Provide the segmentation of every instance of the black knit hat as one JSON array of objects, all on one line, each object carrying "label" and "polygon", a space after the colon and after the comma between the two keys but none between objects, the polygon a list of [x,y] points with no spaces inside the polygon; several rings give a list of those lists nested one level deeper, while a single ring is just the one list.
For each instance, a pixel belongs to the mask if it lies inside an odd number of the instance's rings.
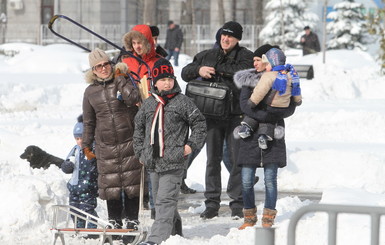
[{"label": "black knit hat", "polygon": [[158,36],[159,36],[159,34],[160,32],[158,27],[156,26],[150,26],[151,32],[153,37]]},{"label": "black knit hat", "polygon": [[275,45],[273,46],[269,44],[265,44],[261,46],[254,51],[254,57],[258,57],[262,58],[263,53],[264,54],[272,48],[276,48],[280,49],[279,46]]},{"label": "black knit hat", "polygon": [[175,79],[174,72],[173,68],[171,64],[167,59],[161,58],[160,59],[156,61],[153,67],[152,71],[153,83],[152,85],[154,86],[158,80],[163,78],[167,77]]},{"label": "black knit hat", "polygon": [[227,22],[223,25],[221,34],[228,35],[232,36],[238,39],[239,40],[243,39],[242,38],[243,29],[241,25],[237,22],[233,21],[228,21],[230,22]]}]

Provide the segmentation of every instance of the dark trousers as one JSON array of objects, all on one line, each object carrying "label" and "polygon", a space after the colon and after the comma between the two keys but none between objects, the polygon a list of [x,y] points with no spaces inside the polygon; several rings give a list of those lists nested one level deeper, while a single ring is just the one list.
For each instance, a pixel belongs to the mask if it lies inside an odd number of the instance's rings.
[{"label": "dark trousers", "polygon": [[226,140],[227,145],[230,158],[231,170],[227,187],[227,193],[232,200],[230,203],[230,208],[243,208],[241,174],[241,168],[235,163],[238,156],[239,148],[239,140],[236,140],[233,136],[233,131],[235,127],[239,126],[242,119],[240,116],[235,116],[228,120],[219,120],[207,119],[207,135],[206,142],[207,158],[205,182],[205,194],[206,202],[205,200],[206,207],[210,207],[218,210],[220,207],[220,197],[222,189],[221,176],[221,162],[223,159],[223,148],[224,140]]},{"label": "dark trousers", "polygon": [[108,216],[109,220],[113,220],[121,224],[123,219],[128,218],[126,219],[133,220],[138,220],[139,206],[139,197],[132,198],[128,198],[126,194],[123,191],[121,197],[119,200],[107,200],[107,204]]},{"label": "dark trousers", "polygon": [[[87,196],[83,197],[82,195],[75,194],[77,193],[70,192],[69,200],[69,204],[74,207],[75,207],[96,217],[98,217],[98,216],[95,210],[97,206],[97,197],[95,196]],[[78,218],[77,221],[76,227],[79,228],[96,228],[96,225],[92,223],[88,223],[87,227],[85,227],[86,222],[84,219]],[[72,211],[84,217],[85,216],[72,209],[69,209]],[[75,217],[71,215],[72,218],[75,222]]]}]

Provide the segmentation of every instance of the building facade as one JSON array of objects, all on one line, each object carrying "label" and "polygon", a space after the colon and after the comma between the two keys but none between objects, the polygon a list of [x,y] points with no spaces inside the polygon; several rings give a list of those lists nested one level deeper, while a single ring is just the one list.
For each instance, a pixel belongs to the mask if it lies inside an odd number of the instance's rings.
[{"label": "building facade", "polygon": [[[211,47],[215,39],[215,33],[224,22],[231,20],[239,21],[244,27],[244,37],[241,43],[252,50],[261,44],[258,36],[263,24],[264,16],[264,4],[269,0],[140,0],[0,0],[0,43],[11,42],[23,42],[41,44],[64,42],[52,34],[48,28],[49,20],[56,14],[65,15],[98,33],[116,44],[121,46],[121,37],[135,25],[144,23],[158,26],[161,30],[159,40],[161,45],[164,41],[168,20],[172,20],[181,26],[185,39],[182,52],[192,55],[201,50]],[[53,28],[65,36],[90,48],[104,44],[87,33],[65,21],[57,20]],[[309,4],[310,9],[322,19],[324,1],[306,0]],[[367,8],[376,8],[378,0],[355,0],[359,2],[363,2]],[[327,0],[329,10],[338,0]],[[319,24],[321,30],[322,23]]]}]

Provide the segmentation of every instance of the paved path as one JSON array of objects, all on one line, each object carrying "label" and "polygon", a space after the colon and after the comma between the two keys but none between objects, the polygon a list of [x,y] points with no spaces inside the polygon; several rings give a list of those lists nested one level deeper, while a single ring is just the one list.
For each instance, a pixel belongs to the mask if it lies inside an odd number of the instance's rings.
[{"label": "paved path", "polygon": [[[203,192],[199,192],[192,194],[180,194],[179,199],[178,207],[181,209],[187,209],[190,207],[197,207],[201,205],[201,203],[205,200]],[[318,203],[322,197],[322,193],[318,192],[278,192],[278,199],[283,198],[289,196],[293,197],[296,196],[302,201],[306,200],[310,200],[311,202]],[[262,202],[264,202],[264,197],[265,193],[261,191],[255,191],[256,203],[257,205]],[[231,200],[226,193],[227,192],[222,192],[221,197],[222,202],[227,204]],[[222,205],[222,207],[229,206],[227,205]]]},{"label": "paved path", "polygon": [[[180,194],[178,206],[179,212],[182,218],[184,227],[183,229],[184,237],[190,239],[195,239],[198,237],[202,239],[209,239],[217,234],[220,235],[226,236],[232,228],[238,228],[243,223],[243,219],[235,220],[231,218],[231,212],[229,206],[230,199],[225,192],[222,192],[221,199],[222,197],[221,207],[219,211],[219,217],[208,220],[202,220],[199,216],[204,209],[203,203],[205,199],[203,191],[193,194]],[[293,197],[297,196],[302,201],[308,200],[313,203],[317,203],[321,200],[322,193],[307,193],[285,192],[279,192],[278,199],[280,199],[289,196]],[[264,191],[256,191],[256,206],[264,202]],[[262,212],[262,210],[258,210],[258,216]],[[278,217],[276,221],[279,221],[280,217]],[[256,225],[260,226],[260,222]]]}]

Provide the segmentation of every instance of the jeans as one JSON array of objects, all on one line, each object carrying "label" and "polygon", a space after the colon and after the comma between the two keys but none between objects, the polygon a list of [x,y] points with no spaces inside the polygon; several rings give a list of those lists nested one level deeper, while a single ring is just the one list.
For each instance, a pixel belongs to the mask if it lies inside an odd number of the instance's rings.
[{"label": "jeans", "polygon": [[222,160],[225,166],[229,173],[231,173],[232,165],[231,163],[230,156],[229,148],[228,148],[226,140],[224,142],[223,149],[223,153]]},{"label": "jeans", "polygon": [[[277,191],[277,179],[278,163],[272,163],[264,166],[264,172],[265,194],[265,203],[264,207],[266,208],[275,210],[277,199],[278,192]],[[242,166],[242,192],[244,205],[244,209],[251,209],[256,207],[255,202],[254,183],[256,168],[255,166]]]},{"label": "jeans", "polygon": [[173,50],[175,49],[169,49],[168,52],[168,54],[166,58],[168,60],[170,60],[173,55],[174,57],[174,64],[175,66],[179,66],[178,62],[179,54],[181,52],[177,51]]}]

